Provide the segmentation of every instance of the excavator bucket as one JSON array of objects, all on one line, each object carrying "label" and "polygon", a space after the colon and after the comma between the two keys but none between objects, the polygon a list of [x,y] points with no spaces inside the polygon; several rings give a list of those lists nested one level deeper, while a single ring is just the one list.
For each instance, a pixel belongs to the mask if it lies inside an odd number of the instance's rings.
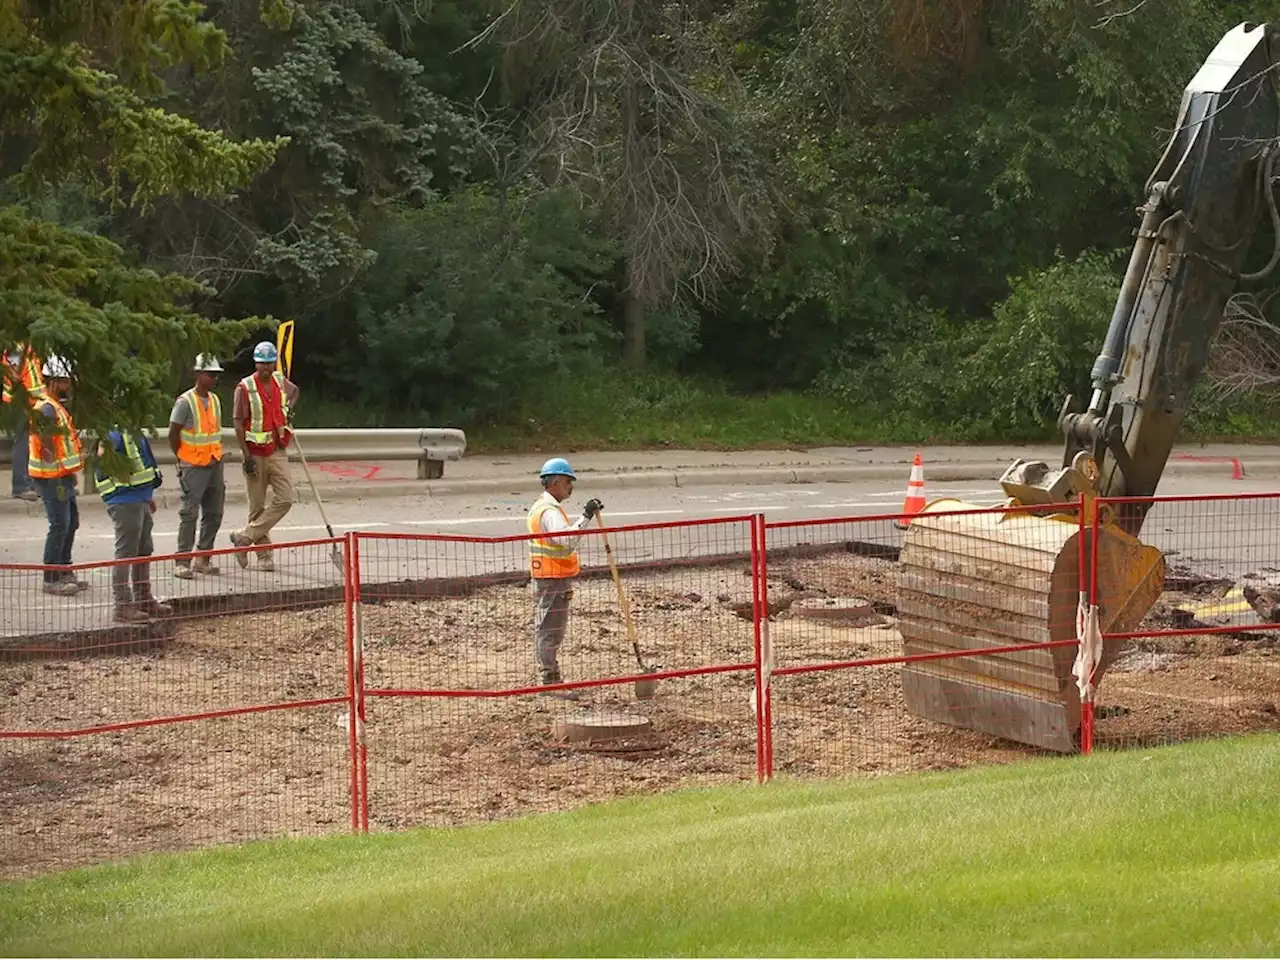
[{"label": "excavator bucket", "polygon": [[[1077,648],[1070,646],[1013,653],[981,654],[982,649],[1074,639],[1081,576],[1080,537],[1090,551],[1092,530],[1082,531],[1074,515],[1021,512],[956,513],[983,509],[957,500],[939,500],[912,519],[901,553],[899,624],[906,655],[974,650],[973,656],[904,663],[902,678],[907,709],[918,716],[1058,752],[1077,750],[1081,700],[1072,670]],[[1165,572],[1164,556],[1113,525],[1099,525],[1097,584],[1101,631],[1124,632],[1135,628],[1162,592]],[[1107,642],[1095,676],[1095,682],[1118,655],[1120,644]]]}]

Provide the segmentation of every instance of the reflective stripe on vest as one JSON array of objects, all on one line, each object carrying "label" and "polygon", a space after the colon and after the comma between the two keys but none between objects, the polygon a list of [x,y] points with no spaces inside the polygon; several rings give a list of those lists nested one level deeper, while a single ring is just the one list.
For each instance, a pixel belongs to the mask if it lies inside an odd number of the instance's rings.
[{"label": "reflective stripe on vest", "polygon": [[[256,374],[243,378],[240,384],[245,387],[250,409],[250,421],[246,433],[246,441],[262,446],[275,442],[276,436],[265,429],[264,405]],[[284,387],[285,381],[283,375],[275,371],[272,375],[278,390],[281,414],[285,424],[279,429],[279,436],[282,441],[292,435],[288,425],[289,403]]]},{"label": "reflective stripe on vest", "polygon": [[211,392],[203,403],[193,387],[181,396],[188,401],[195,427],[182,429],[178,457],[185,463],[195,466],[205,466],[222,457],[223,451],[221,436],[221,411],[220,398]]},{"label": "reflective stripe on vest", "polygon": [[[27,392],[29,401],[33,402],[47,399],[47,392],[41,370],[40,362],[30,350],[22,350],[23,356],[23,361],[20,371],[20,378]],[[11,402],[13,395],[13,388],[10,380],[12,373],[6,358],[3,394],[3,402],[7,403]]]},{"label": "reflective stripe on vest", "polygon": [[156,469],[145,464],[139,448],[131,435],[122,434],[124,453],[129,461],[130,474],[126,480],[120,480],[99,470],[96,475],[96,489],[101,495],[105,496],[119,489],[153,485],[156,475]]},{"label": "reflective stripe on vest", "polygon": [[[544,539],[536,538],[529,541],[530,566],[532,577],[542,579],[561,579],[577,576],[580,571],[580,562],[576,549],[559,539]],[[528,533],[541,534],[541,517],[545,511],[556,509],[568,524],[567,516],[559,505],[540,500],[532,506],[527,518]]]},{"label": "reflective stripe on vest", "polygon": [[[74,474],[83,468],[84,464],[80,439],[69,414],[59,401],[50,396],[43,401],[52,405],[55,411],[55,423],[52,434],[46,440],[36,429],[32,429],[29,440],[29,476],[39,479],[54,479]],[[42,460],[42,441],[53,449],[53,461]]]}]

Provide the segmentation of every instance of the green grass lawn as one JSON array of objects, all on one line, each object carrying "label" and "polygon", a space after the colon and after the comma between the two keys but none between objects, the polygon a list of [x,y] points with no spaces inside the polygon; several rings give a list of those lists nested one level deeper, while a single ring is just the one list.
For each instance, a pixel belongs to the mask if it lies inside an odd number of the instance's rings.
[{"label": "green grass lawn", "polygon": [[694,791],[473,828],[260,844],[183,856],[161,856],[0,887],[0,943],[7,954],[330,955],[1276,955],[1280,939],[1280,737],[1271,736],[909,777]]}]

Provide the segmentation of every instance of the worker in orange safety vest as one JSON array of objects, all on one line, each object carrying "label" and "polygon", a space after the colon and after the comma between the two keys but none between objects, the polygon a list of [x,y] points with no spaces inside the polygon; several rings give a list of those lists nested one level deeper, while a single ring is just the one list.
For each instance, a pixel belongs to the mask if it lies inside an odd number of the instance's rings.
[{"label": "worker in orange safety vest", "polygon": [[[574,580],[580,572],[580,563],[576,548],[578,537],[543,538],[539,535],[578,531],[604,507],[600,500],[592,499],[585,505],[582,516],[571,523],[561,504],[571,495],[576,476],[568,462],[562,458],[551,458],[542,466],[540,477],[544,492],[533,504],[527,516],[527,529],[532,536],[529,541],[530,567],[535,598],[535,657],[538,665],[540,683],[545,686],[563,683],[557,655],[566,633]],[[576,700],[580,697],[576,690],[548,691],[564,699]]]},{"label": "worker in orange safety vest", "polygon": [[42,364],[41,372],[46,384],[46,397],[35,402],[39,416],[51,422],[31,431],[28,444],[29,471],[45,509],[49,525],[43,554],[44,574],[44,592],[61,596],[73,596],[89,587],[88,582],[77,578],[70,569],[72,550],[79,523],[77,501],[77,476],[85,466],[80,436],[64,403],[71,390],[72,374],[69,362],[60,356],[51,356]]},{"label": "worker in orange safety vest", "polygon": [[[12,497],[32,502],[38,501],[39,497],[28,470],[31,411],[37,403],[45,398],[47,392],[41,369],[41,360],[28,345],[19,344],[5,353],[3,368],[3,391],[0,397],[5,405],[12,405],[13,419]],[[19,383],[28,395],[26,404],[15,403]]]},{"label": "worker in orange safety vest", "polygon": [[[208,354],[199,354],[194,363],[194,386],[176,399],[170,417],[168,441],[178,461],[178,477],[181,494],[177,548],[180,559],[175,561],[174,576],[183,579],[194,579],[195,574],[218,575],[219,569],[206,554],[190,559],[193,546],[203,553],[212,550],[223,519],[226,493],[223,458],[221,401],[214,389],[223,370],[217,358]],[[198,517],[200,521],[198,542],[195,535]]]}]

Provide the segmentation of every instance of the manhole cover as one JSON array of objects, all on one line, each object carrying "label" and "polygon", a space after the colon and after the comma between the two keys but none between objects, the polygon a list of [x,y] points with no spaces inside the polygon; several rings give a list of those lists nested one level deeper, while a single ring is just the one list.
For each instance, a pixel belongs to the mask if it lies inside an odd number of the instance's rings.
[{"label": "manhole cover", "polygon": [[793,615],[805,618],[833,620],[860,626],[865,626],[882,622],[882,618],[876,612],[871,601],[860,598],[830,598],[821,597],[797,600],[791,607]]},{"label": "manhole cover", "polygon": [[552,726],[552,736],[562,742],[596,742],[634,736],[652,731],[652,721],[647,717],[631,713],[600,711],[584,712],[566,715],[555,721]]}]

